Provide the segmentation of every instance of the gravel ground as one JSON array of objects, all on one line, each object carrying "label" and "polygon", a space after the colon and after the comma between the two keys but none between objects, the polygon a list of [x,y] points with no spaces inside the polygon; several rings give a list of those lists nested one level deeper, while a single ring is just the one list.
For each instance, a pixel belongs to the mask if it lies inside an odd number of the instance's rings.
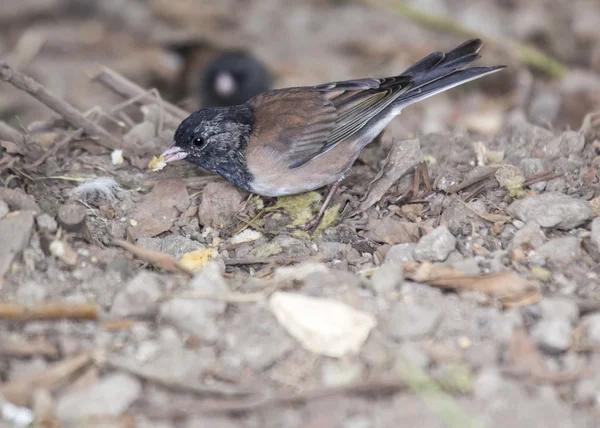
[{"label": "gravel ground", "polygon": [[[0,58],[31,76],[78,109],[110,132],[126,157],[122,163],[101,142],[75,132],[34,99],[4,83],[0,87],[0,119],[25,134],[25,142],[0,139],[0,404],[0,427],[24,426],[34,418],[36,426],[369,428],[390,427],[598,427],[600,419],[600,119],[600,36],[596,30],[600,9],[596,1],[487,1],[447,0],[408,2],[500,42],[487,44],[482,63],[509,63],[507,71],[407,109],[360,157],[335,198],[323,224],[311,235],[288,227],[314,218],[325,190],[277,200],[249,195],[189,164],[175,164],[158,173],[147,171],[148,161],[168,145],[178,122],[155,105],[117,107],[124,99],[88,79],[101,62],[144,87],[159,87],[164,98],[190,110],[197,102],[191,85],[201,64],[223,47],[240,46],[251,49],[275,72],[277,87],[396,73],[432,50],[452,48],[465,37],[428,29],[374,2],[210,1],[138,1],[28,0],[0,10],[0,21],[7,26],[0,40]],[[567,73],[558,79],[527,66],[504,42],[510,38],[529,43],[563,63]],[[171,48],[184,29],[203,42],[193,49],[191,73],[182,75],[184,60]],[[99,194],[77,186],[94,177],[105,177]]]}]

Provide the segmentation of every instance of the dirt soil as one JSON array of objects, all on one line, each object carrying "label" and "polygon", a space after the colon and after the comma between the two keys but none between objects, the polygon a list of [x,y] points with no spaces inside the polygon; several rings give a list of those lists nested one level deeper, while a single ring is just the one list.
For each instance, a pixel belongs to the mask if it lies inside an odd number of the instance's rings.
[{"label": "dirt soil", "polygon": [[[397,427],[600,427],[600,32],[600,3],[594,0],[471,0],[294,2],[290,0],[148,1],[24,0],[5,4],[0,11],[0,60],[40,82],[58,98],[86,115],[80,125],[5,81],[0,87],[0,426],[34,426],[370,428]],[[199,106],[195,85],[202,66],[219,51],[236,46],[250,50],[276,75],[275,88],[359,77],[394,75],[433,50],[449,50],[474,33],[485,39],[482,64],[507,63],[509,69],[407,108],[358,159],[314,235],[292,227],[314,218],[327,189],[277,200],[250,195],[192,165],[181,162],[151,173],[147,163],[169,145],[182,113]],[[105,66],[142,87],[160,91],[132,98],[101,83]],[[402,4],[449,20],[453,25],[425,25]],[[516,39],[560,63],[528,64],[535,55],[513,43]],[[10,73],[0,65],[4,81]]]}]

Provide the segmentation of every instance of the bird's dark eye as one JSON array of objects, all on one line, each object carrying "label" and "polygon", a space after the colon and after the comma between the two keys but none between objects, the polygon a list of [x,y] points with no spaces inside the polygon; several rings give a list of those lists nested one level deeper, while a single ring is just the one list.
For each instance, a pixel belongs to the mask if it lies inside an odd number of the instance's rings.
[{"label": "bird's dark eye", "polygon": [[195,137],[193,141],[193,144],[198,147],[202,146],[204,143],[204,139],[200,137]]}]

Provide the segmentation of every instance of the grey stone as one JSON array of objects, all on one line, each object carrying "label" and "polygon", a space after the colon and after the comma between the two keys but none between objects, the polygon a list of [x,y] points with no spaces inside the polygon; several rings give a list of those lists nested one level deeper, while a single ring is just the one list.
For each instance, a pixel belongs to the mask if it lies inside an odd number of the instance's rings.
[{"label": "grey stone", "polygon": [[525,178],[523,171],[519,168],[513,165],[509,164],[502,164],[496,171],[494,175],[499,185],[503,187],[506,186],[509,181],[514,179],[520,177],[523,182]]},{"label": "grey stone", "polygon": [[462,235],[471,234],[473,226],[477,230],[481,227],[485,226],[484,220],[473,211],[486,212],[485,204],[479,200],[468,202],[468,207],[458,201],[452,201],[448,207],[443,211],[440,222],[442,225],[446,225],[451,233],[457,235],[464,234]]},{"label": "grey stone", "polygon": [[[55,232],[58,226],[55,218],[47,213],[43,213],[36,216],[36,222],[38,229],[43,230],[50,232]],[[0,218],[2,217],[0,214]]]},{"label": "grey stone", "polygon": [[34,281],[29,281],[19,286],[16,293],[16,299],[18,303],[25,305],[30,305],[38,303],[46,299],[48,294],[47,289],[43,286]]},{"label": "grey stone", "polygon": [[480,275],[481,273],[477,260],[473,259],[464,259],[466,260],[461,260],[451,263],[451,266],[455,269],[470,275]]},{"label": "grey stone", "polygon": [[11,362],[10,379],[12,381],[24,379],[37,375],[43,372],[47,369],[48,364],[42,357],[37,357],[32,359],[26,360],[16,360],[16,359]]},{"label": "grey stone", "polygon": [[569,264],[580,259],[582,255],[581,248],[581,238],[569,236],[551,240],[539,247],[535,252],[545,258],[548,264],[562,266]]},{"label": "grey stone", "polygon": [[376,293],[384,295],[395,290],[398,287],[402,285],[404,279],[401,266],[397,264],[385,263],[375,271],[371,278],[371,284]]},{"label": "grey stone", "polygon": [[163,238],[153,237],[140,237],[136,242],[138,246],[148,249],[165,253],[177,259],[189,252],[203,249],[205,246],[198,242],[178,234],[171,234]]},{"label": "grey stone", "polygon": [[531,330],[531,336],[534,342],[545,352],[549,354],[556,354],[561,353],[569,349],[572,345],[572,327],[569,320],[561,318],[554,318],[556,319],[542,320],[535,325]]},{"label": "grey stone", "polygon": [[508,208],[509,213],[519,219],[526,222],[535,222],[546,228],[554,227],[567,230],[575,228],[590,218],[591,214],[591,209],[587,202],[573,198],[561,193],[549,192],[533,196],[530,196],[520,200],[514,201]]},{"label": "grey stone", "polygon": [[598,348],[600,345],[600,314],[591,314],[593,315],[585,316],[584,323],[586,327],[586,333],[585,337],[590,346]]},{"label": "grey stone", "polygon": [[8,205],[4,200],[0,200],[0,219],[1,219],[7,215],[10,210],[9,206]]},{"label": "grey stone", "polygon": [[532,222],[528,222],[515,233],[509,245],[508,249],[512,251],[524,245],[525,245],[533,249],[540,247],[545,242],[546,238],[544,233],[539,224]]},{"label": "grey stone", "polygon": [[397,356],[394,368],[391,370],[399,375],[403,374],[403,370],[406,366],[405,361],[406,361],[420,368],[426,368],[431,363],[431,359],[428,353],[422,349],[422,348],[419,344],[412,342],[404,342],[398,347]]},{"label": "grey stone", "polygon": [[567,185],[566,181],[563,177],[558,177],[547,182],[546,185],[546,191],[549,192],[557,192],[562,193],[566,191]]},{"label": "grey stone", "polygon": [[[534,176],[544,171],[544,167],[542,159],[537,158],[525,158],[520,161],[519,165],[522,169],[525,175],[525,177],[529,178]],[[532,189],[539,192],[543,191],[546,187],[546,181],[535,183],[529,186]]]},{"label": "grey stone", "polygon": [[391,309],[391,315],[388,324],[388,329],[393,338],[399,340],[424,336],[433,332],[436,328],[442,317],[442,310],[438,307],[428,307],[420,305],[401,302],[397,302]]},{"label": "grey stone", "polygon": [[4,277],[17,255],[23,251],[29,242],[34,222],[34,212],[30,211],[22,211],[17,214],[6,217],[0,220],[0,235],[3,243],[0,247],[0,278]]},{"label": "grey stone", "polygon": [[[160,308],[160,315],[162,319],[180,330],[193,334],[202,340],[211,343],[217,339],[218,335],[215,321],[215,317],[223,313],[226,308],[226,302],[201,299],[195,299],[175,298],[162,304]],[[200,271],[191,281],[189,287],[194,290],[204,293],[219,295],[224,295],[229,292],[227,284],[221,274],[221,268],[217,262],[211,261],[202,267]]]},{"label": "grey stone", "polygon": [[580,314],[578,305],[575,301],[569,298],[560,296],[553,297],[544,298],[540,301],[539,306],[542,318],[548,320],[560,318],[568,320],[572,324],[577,323]]},{"label": "grey stone", "polygon": [[598,217],[593,220],[591,227],[591,234],[590,239],[593,244],[597,246],[597,247],[600,252],[600,217]]},{"label": "grey stone", "polygon": [[158,310],[158,299],[162,296],[161,287],[157,275],[145,271],[141,271],[116,295],[111,310],[112,314],[122,317],[139,316],[144,315],[148,316],[155,315]]},{"label": "grey stone", "polygon": [[346,385],[359,381],[364,371],[364,366],[359,360],[351,359],[343,359],[339,360],[331,359],[324,359],[321,365],[321,375],[322,383],[326,386],[334,387]]},{"label": "grey stone", "polygon": [[139,397],[142,391],[141,383],[134,377],[121,373],[113,373],[102,378],[95,384],[89,388],[84,390],[78,389],[72,391],[62,396],[59,400],[56,407],[56,414],[59,420],[65,422],[71,422],[78,421],[86,423],[88,419],[96,417],[116,417],[124,413]]},{"label": "grey stone", "polygon": [[416,244],[404,243],[406,244],[398,244],[390,247],[385,256],[385,264],[389,264],[401,266],[406,263],[415,262],[414,255],[413,255]]},{"label": "grey stone", "polygon": [[420,239],[414,250],[414,256],[417,261],[444,261],[452,251],[456,248],[457,240],[451,233],[446,226],[439,226],[431,232]]}]

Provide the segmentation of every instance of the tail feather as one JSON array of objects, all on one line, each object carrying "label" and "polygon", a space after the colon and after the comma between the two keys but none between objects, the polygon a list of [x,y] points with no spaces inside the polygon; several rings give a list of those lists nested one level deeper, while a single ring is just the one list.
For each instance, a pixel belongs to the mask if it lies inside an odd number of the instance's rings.
[{"label": "tail feather", "polygon": [[479,78],[497,72],[506,67],[504,66],[494,66],[492,67],[474,67],[463,70],[454,70],[449,73],[439,76],[429,75],[430,79],[423,79],[420,85],[414,87],[409,90],[396,99],[393,104],[394,109],[402,108],[406,106],[430,97],[444,91]]},{"label": "tail feather", "polygon": [[480,58],[478,53],[482,46],[482,41],[478,39],[472,39],[460,45],[448,53],[436,52],[424,58],[406,70],[401,76],[409,76],[411,80],[409,89],[393,102],[393,109],[401,108],[434,95],[451,88],[506,68],[504,66],[486,67],[474,67],[462,70],[467,65]]}]

